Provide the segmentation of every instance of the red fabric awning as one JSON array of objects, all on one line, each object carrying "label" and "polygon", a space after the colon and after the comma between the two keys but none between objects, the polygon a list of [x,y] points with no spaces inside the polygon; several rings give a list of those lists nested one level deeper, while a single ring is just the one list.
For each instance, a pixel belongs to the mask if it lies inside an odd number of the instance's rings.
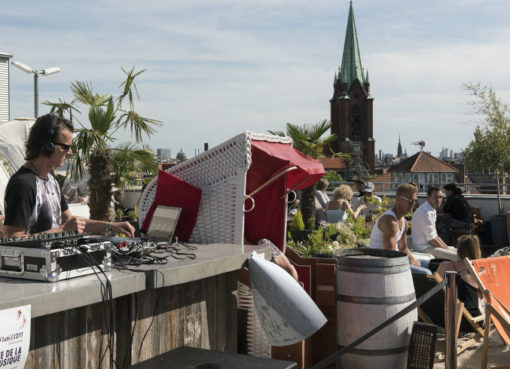
[{"label": "red fabric awning", "polygon": [[[306,188],[312,185],[325,174],[324,168],[321,163],[297,151],[289,144],[256,140],[252,140],[252,163],[247,173],[246,194],[253,198],[254,210],[245,213],[245,236],[248,241],[255,241],[264,237],[269,239],[283,250],[285,242],[286,216],[287,207],[286,202],[286,193],[288,189],[297,190]],[[253,203],[247,200],[244,205],[246,209],[252,208]]]},{"label": "red fabric awning", "polygon": [[286,176],[287,188],[299,190],[306,188],[312,185],[325,174],[324,166],[319,162],[303,154],[295,149],[289,144],[279,143],[264,141],[252,140],[252,158],[254,163],[261,164],[258,160],[263,160],[263,162],[271,162],[271,167],[276,169],[273,174],[276,175],[286,169],[296,166],[297,169],[289,172]]}]

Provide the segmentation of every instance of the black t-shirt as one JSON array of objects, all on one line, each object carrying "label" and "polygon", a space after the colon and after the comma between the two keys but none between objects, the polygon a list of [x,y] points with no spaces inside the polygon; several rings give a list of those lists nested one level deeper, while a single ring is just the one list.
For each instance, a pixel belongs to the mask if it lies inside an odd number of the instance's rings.
[{"label": "black t-shirt", "polygon": [[62,217],[62,213],[69,208],[62,194],[58,183],[54,175],[50,174],[47,179],[40,178],[33,171],[26,167],[21,167],[10,179],[7,185],[5,193],[5,225],[24,227],[26,233],[38,233],[61,225]]}]

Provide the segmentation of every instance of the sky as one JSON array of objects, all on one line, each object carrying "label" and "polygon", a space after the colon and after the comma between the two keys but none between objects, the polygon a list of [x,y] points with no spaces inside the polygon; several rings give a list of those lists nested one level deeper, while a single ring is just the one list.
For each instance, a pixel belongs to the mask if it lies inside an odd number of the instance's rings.
[{"label": "sky", "polygon": [[[205,142],[213,147],[244,131],[285,130],[285,123],[308,124],[330,118],[330,99],[333,93],[333,78],[341,63],[349,6],[349,0],[186,0],[134,1],[130,0],[46,1],[3,2],[0,14],[0,52],[12,54],[12,60],[24,63],[38,70],[58,65],[60,73],[39,77],[39,101],[71,100],[70,84],[76,81],[90,81],[96,93],[117,95],[123,78],[123,69],[147,70],[136,80],[140,98],[135,107],[140,114],[163,122],[156,133],[143,141],[152,148],[170,148],[173,157],[182,149],[189,158],[202,151]],[[472,99],[462,86],[468,81],[492,86],[503,101],[510,102],[510,22],[510,2],[503,0],[484,1],[474,0],[352,0],[363,67],[369,71],[374,107],[374,134],[376,150],[396,154],[399,135],[403,146],[410,156],[420,148],[412,142],[425,141],[425,150],[437,156],[443,146],[458,152],[468,144],[479,121],[467,103]],[[33,77],[11,66],[10,73],[11,118],[33,116]],[[132,141],[128,131],[116,133],[117,143]],[[50,109],[40,103],[39,114],[47,113]]]}]

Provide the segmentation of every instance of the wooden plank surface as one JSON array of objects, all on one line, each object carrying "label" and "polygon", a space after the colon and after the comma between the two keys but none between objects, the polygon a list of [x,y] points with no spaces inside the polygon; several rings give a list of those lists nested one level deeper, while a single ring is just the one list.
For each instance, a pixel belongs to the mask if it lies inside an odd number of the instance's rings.
[{"label": "wooden plank surface", "polygon": [[[237,305],[233,294],[237,287],[237,271],[169,287],[147,290],[115,299],[112,303],[115,338],[113,348],[117,368],[126,368],[135,363],[185,345],[195,347],[235,353],[237,349]],[[24,369],[52,369],[109,368],[108,329],[110,316],[108,304],[98,303],[32,319],[30,350]],[[130,350],[131,335],[134,331]]]}]

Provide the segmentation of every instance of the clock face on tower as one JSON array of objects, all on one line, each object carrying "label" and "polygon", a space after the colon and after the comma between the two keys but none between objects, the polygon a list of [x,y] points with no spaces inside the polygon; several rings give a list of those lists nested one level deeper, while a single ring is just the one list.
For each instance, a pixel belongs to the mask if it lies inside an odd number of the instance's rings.
[{"label": "clock face on tower", "polygon": [[360,152],[360,145],[358,144],[354,144],[353,147],[353,151],[356,152]]}]

